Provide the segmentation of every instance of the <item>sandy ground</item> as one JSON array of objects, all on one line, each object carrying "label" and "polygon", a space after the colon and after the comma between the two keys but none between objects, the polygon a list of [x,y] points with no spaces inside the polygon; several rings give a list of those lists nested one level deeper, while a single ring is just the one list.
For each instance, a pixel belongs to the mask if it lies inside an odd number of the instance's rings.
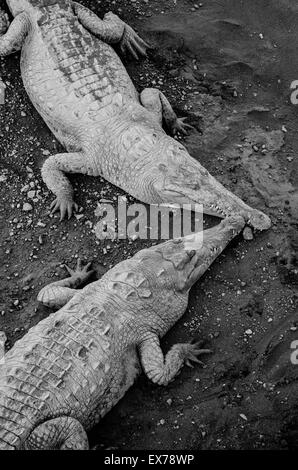
[{"label": "sandy ground", "polygon": [[[166,1],[105,1],[102,6],[94,0],[80,0],[99,14],[112,10],[137,29],[154,47],[148,58],[141,63],[125,62],[138,91],[147,86],[156,86],[166,94],[180,116],[187,116],[196,129],[184,141],[191,154],[224,184],[251,205],[264,211],[272,218],[273,228],[248,242],[239,237],[230,246],[192,290],[187,313],[162,342],[165,351],[175,342],[195,337],[204,339],[214,352],[205,359],[206,368],[184,369],[175,382],[166,388],[154,387],[143,375],[124,398],[90,434],[91,445],[97,448],[138,449],[265,449],[298,448],[298,412],[297,391],[298,367],[290,362],[291,342],[298,339],[297,286],[298,282],[297,233],[298,211],[297,181],[298,167],[296,153],[298,148],[297,125],[298,107],[290,103],[290,83],[298,78],[298,8],[293,0],[242,1],[236,0],[208,0],[195,4],[188,0]],[[37,305],[36,296],[42,286],[66,275],[61,263],[74,264],[77,257],[93,261],[98,277],[110,267],[146,245],[141,242],[103,242],[97,240],[92,230],[98,220],[94,212],[100,198],[112,199],[124,193],[99,178],[76,176],[71,178],[81,210],[79,217],[63,223],[47,213],[52,197],[41,180],[40,167],[48,155],[62,150],[31,104],[23,88],[19,68],[19,54],[0,60],[0,74],[7,86],[5,106],[0,107],[0,178],[1,216],[0,329],[7,334],[7,350],[33,325],[52,312]]]}]

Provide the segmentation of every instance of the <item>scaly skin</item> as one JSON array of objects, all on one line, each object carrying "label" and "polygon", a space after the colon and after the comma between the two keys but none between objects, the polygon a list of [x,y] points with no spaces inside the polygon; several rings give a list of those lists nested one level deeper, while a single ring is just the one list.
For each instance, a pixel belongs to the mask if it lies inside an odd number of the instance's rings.
[{"label": "scaly skin", "polygon": [[166,385],[175,378],[184,363],[191,366],[191,361],[200,362],[196,357],[211,351],[199,349],[199,343],[182,343],[174,345],[164,357],[158,341],[185,312],[190,288],[201,276],[234,236],[243,229],[245,222],[241,216],[227,218],[211,229],[204,231],[202,244],[193,235],[169,241],[139,252],[132,258],[120,263],[107,272],[102,278],[77,291],[73,287],[86,280],[91,273],[79,263],[76,271],[70,271],[71,277],[44,287],[37,299],[49,306],[64,306],[32,328],[6,355],[0,374],[0,449],[43,449],[58,448],[84,449],[89,447],[86,432],[100,420],[121,398],[132,384],[142,368],[149,379],[160,385]]},{"label": "scaly skin", "polygon": [[127,52],[135,57],[145,54],[147,45],[132,29],[112,13],[108,13],[102,22],[93,12],[70,0],[7,0],[8,5],[15,18],[7,32],[0,40],[0,55],[5,55],[18,49],[22,43],[21,70],[25,88],[32,102],[47,124],[69,153],[53,155],[45,163],[42,169],[43,180],[56,196],[52,206],[53,211],[60,210],[61,218],[70,217],[77,206],[73,199],[73,190],[64,173],[83,173],[95,176],[101,175],[109,181],[145,203],[164,203],[168,204],[201,203],[206,213],[222,217],[241,213],[252,227],[261,230],[270,228],[270,220],[265,214],[248,206],[240,199],[227,190],[196,161],[190,156],[184,146],[166,134],[162,127],[162,121],[173,134],[178,131],[185,132],[188,125],[176,116],[165,96],[157,89],[146,89],[139,95],[136,91],[120,59],[109,44],[119,43],[122,52]]}]

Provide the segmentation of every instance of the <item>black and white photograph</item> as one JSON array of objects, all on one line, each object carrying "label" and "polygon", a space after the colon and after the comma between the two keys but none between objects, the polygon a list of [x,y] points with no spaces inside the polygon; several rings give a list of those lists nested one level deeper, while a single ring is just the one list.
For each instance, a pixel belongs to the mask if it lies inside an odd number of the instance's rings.
[{"label": "black and white photograph", "polygon": [[298,0],[21,0],[0,0],[0,450],[93,450],[104,465],[202,465],[203,451],[298,451]]}]

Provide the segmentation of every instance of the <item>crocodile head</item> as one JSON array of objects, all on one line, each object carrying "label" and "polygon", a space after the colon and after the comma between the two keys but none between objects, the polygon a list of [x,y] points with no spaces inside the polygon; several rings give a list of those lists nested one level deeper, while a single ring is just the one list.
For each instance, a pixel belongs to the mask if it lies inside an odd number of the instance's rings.
[{"label": "crocodile head", "polygon": [[243,216],[247,224],[258,230],[265,230],[271,227],[271,223],[270,218],[262,212],[251,207],[226,188],[205,169],[200,163],[190,156],[185,147],[179,142],[165,136],[163,145],[160,151],[160,156],[156,156],[157,164],[154,170],[150,169],[151,172],[154,171],[155,182],[154,186],[160,200],[160,202],[167,204],[202,204],[204,213],[218,217],[225,218],[231,215],[239,215]]},{"label": "crocodile head", "polygon": [[245,219],[239,215],[230,216],[222,220],[221,223],[211,228],[205,230],[198,234],[192,234],[185,237],[184,242],[184,249],[193,254],[195,254],[196,261],[195,265],[196,269],[201,267],[202,269],[201,275],[215,259],[224,249],[233,238],[241,232],[245,225]]}]

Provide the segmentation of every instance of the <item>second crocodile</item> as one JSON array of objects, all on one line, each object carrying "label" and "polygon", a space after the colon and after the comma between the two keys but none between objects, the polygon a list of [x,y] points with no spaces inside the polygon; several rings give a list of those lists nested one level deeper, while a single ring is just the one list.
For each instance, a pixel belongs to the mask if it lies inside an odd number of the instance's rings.
[{"label": "second crocodile", "polygon": [[186,310],[190,288],[203,275],[210,265],[226,246],[243,228],[245,223],[241,216],[225,218],[220,224],[203,232],[203,241],[194,234],[182,238],[171,240],[141,251],[110,269],[103,277],[80,290],[74,289],[89,278],[88,264],[84,269],[79,264],[77,272],[70,270],[70,277],[45,286],[39,294],[38,300],[59,310],[37,324],[5,355],[0,368],[0,449],[88,449],[87,432],[118,402],[133,383],[141,367],[149,379],[158,385],[166,385],[173,380],[183,365],[191,365],[191,361],[198,362],[197,356],[210,351],[201,349],[198,343],[176,343],[165,356],[160,346],[160,338],[176,323]]}]

